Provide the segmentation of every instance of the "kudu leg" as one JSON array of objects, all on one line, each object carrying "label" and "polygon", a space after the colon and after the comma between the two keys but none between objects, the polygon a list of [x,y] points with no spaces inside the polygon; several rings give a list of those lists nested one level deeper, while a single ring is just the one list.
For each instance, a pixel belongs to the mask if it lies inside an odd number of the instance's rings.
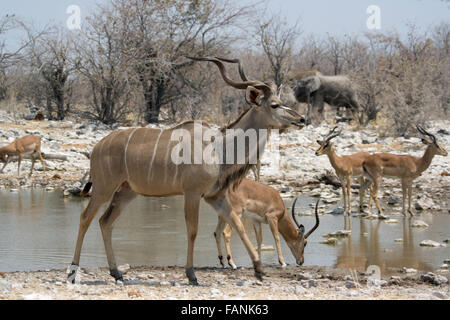
[{"label": "kudu leg", "polygon": [[184,194],[184,202],[185,220],[187,229],[188,243],[187,258],[187,262],[185,270],[187,276],[189,280],[189,284],[194,285],[199,285],[193,268],[193,263],[194,245],[198,230],[198,223],[199,207],[201,196],[202,195],[195,193]]},{"label": "kudu leg", "polygon": [[[93,196],[90,201],[88,205],[81,215],[80,218],[80,222],[77,241],[74,256],[72,262],[72,266],[79,266],[80,256],[83,242],[85,235],[92,220],[95,216],[100,208],[107,200],[106,199]],[[75,278],[74,275],[77,269],[71,268],[72,270],[68,276],[68,281],[74,282]]]},{"label": "kudu leg", "polygon": [[114,223],[121,213],[124,207],[132,200],[138,195],[127,186],[123,186],[118,192],[116,192],[108,208],[105,212],[101,217],[99,221],[100,226],[104,242],[105,249],[106,253],[111,276],[113,276],[116,281],[123,281],[122,273],[118,270],[112,247],[112,235],[113,227]]}]

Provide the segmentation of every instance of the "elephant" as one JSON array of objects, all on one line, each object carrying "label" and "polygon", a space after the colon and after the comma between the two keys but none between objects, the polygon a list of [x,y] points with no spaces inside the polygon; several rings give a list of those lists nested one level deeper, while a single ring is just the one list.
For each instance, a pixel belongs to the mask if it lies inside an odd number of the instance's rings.
[{"label": "elephant", "polygon": [[354,117],[360,112],[361,108],[356,97],[356,89],[350,78],[344,75],[328,76],[322,74],[316,70],[311,70],[298,73],[292,80],[294,87],[294,94],[298,102],[307,103],[308,107],[306,118],[306,123],[311,124],[311,112],[315,110],[320,114],[322,114],[324,106],[324,102],[336,108],[345,107],[350,109]]}]

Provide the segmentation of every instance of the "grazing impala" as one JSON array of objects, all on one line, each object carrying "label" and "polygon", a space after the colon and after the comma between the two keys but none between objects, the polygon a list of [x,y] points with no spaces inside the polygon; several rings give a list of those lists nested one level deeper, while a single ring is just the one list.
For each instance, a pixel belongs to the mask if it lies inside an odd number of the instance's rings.
[{"label": "grazing impala", "polygon": [[22,159],[24,155],[31,155],[32,164],[29,176],[31,177],[34,168],[35,160],[34,156],[38,155],[40,159],[44,173],[45,171],[45,165],[40,151],[41,141],[40,137],[32,135],[27,135],[23,137],[15,139],[14,141],[4,147],[0,148],[0,159],[4,164],[0,172],[3,172],[4,169],[9,162],[11,157],[18,156],[18,176],[20,176],[20,167]]},{"label": "grazing impala", "polygon": [[[435,155],[447,156],[449,154],[436,142],[436,137],[425,130],[421,126],[417,125],[418,131],[423,135],[429,138],[422,138],[422,142],[427,145],[424,155],[421,157],[416,157],[409,155],[400,155],[385,153],[374,154],[364,161],[363,166],[365,175],[369,181],[365,183],[362,189],[366,190],[369,184],[373,181],[373,187],[371,193],[371,197],[375,201],[380,217],[384,216],[378,199],[377,194],[381,181],[382,177],[400,178],[402,183],[403,198],[402,207],[402,212],[406,217],[406,193],[408,193],[408,211],[412,217],[413,215],[411,208],[412,184],[414,179],[420,176],[430,165]],[[371,204],[369,204],[369,212],[371,208]]]},{"label": "grazing impala", "polygon": [[[268,224],[275,240],[279,263],[282,267],[286,266],[281,250],[279,234],[280,232],[295,258],[298,265],[302,265],[304,261],[304,249],[306,245],[308,236],[319,226],[319,219],[316,204],[316,222],[313,228],[305,235],[305,230],[304,226],[298,223],[295,217],[294,210],[297,199],[295,199],[292,208],[292,221],[281,197],[277,191],[271,187],[254,181],[249,179],[243,179],[241,183],[237,186],[235,190],[230,189],[228,196],[234,212],[240,216],[249,218],[252,222],[255,230],[258,248],[258,253],[261,259],[262,231],[261,223]],[[224,236],[227,254],[227,260],[230,267],[237,269],[231,256],[230,241],[232,227],[219,217],[218,225],[214,234],[216,241],[221,265],[224,266],[221,245],[221,234]],[[294,221],[297,226],[295,228]]]},{"label": "grazing impala", "polygon": [[[225,145],[231,141],[233,148],[238,149],[238,141],[246,141],[245,131],[250,130],[256,132],[257,145],[244,144],[245,156],[244,162],[209,163],[203,159],[196,163],[201,152],[210,146],[197,131],[207,131],[212,129],[206,122],[187,121],[169,129],[135,128],[124,130],[117,130],[101,140],[93,149],[90,161],[90,179],[85,188],[85,192],[92,186],[92,194],[88,205],[81,215],[78,236],[73,261],[69,268],[68,281],[74,281],[78,268],[83,240],[90,223],[103,204],[109,202],[109,206],[99,221],[103,237],[110,273],[116,280],[122,280],[122,275],[118,270],[112,247],[111,239],[114,221],[119,217],[124,206],[138,195],[163,197],[177,195],[184,195],[184,213],[187,230],[187,256],[186,273],[190,284],[198,284],[193,267],[193,255],[198,226],[199,205],[202,198],[213,207],[224,220],[236,229],[248,252],[253,263],[256,277],[262,279],[263,272],[258,254],[249,240],[242,223],[226,196],[226,191],[244,178],[251,166],[249,159],[254,156],[259,157],[256,145],[264,146],[267,134],[261,129],[274,128],[284,128],[295,125],[301,128],[304,124],[304,118],[293,110],[284,106],[278,95],[277,86],[254,80],[237,82],[228,77],[223,62],[216,58],[200,58],[188,57],[193,60],[213,62],[218,68],[224,81],[230,86],[240,90],[248,90],[253,106],[241,115],[231,126],[237,130],[223,130],[217,138],[224,150],[215,150],[222,155],[226,154]],[[185,150],[190,162],[178,163],[172,160],[174,155],[179,153],[180,138],[188,135],[189,139],[185,141],[190,149]]]},{"label": "grazing impala", "polygon": [[363,202],[365,194],[361,189],[364,183],[363,170],[362,163],[371,155],[366,152],[359,152],[352,155],[338,156],[333,147],[331,140],[339,135],[341,132],[334,133],[337,128],[335,126],[322,141],[316,141],[320,146],[316,153],[317,156],[324,154],[328,156],[329,160],[337,175],[341,183],[344,202],[344,215],[351,214],[351,182],[352,178],[358,178],[360,185],[360,211],[363,212]]}]

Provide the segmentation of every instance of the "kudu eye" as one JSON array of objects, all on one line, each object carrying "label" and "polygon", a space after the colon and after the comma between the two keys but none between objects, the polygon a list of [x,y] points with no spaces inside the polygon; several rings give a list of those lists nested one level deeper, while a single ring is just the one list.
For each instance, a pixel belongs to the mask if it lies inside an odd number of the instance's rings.
[{"label": "kudu eye", "polygon": [[279,108],[279,105],[277,104],[273,104],[270,106],[274,109]]}]

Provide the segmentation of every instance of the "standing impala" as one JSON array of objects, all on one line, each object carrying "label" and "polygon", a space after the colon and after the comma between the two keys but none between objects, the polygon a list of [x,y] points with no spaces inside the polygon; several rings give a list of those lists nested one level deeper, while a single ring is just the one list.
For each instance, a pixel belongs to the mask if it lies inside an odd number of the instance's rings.
[{"label": "standing impala", "polygon": [[40,159],[44,173],[45,171],[45,165],[40,151],[41,141],[40,137],[32,135],[27,135],[23,137],[15,139],[14,141],[4,147],[0,148],[0,159],[4,164],[0,172],[2,173],[7,164],[8,164],[11,157],[18,156],[18,176],[20,176],[20,167],[22,159],[24,155],[31,155],[32,164],[29,176],[31,177],[33,170],[35,162],[34,156],[38,155]]},{"label": "standing impala", "polygon": [[[417,124],[417,128],[420,133],[428,138],[422,138],[422,141],[427,147],[422,157],[416,157],[409,155],[400,155],[385,153],[381,153],[372,155],[363,163],[364,173],[369,181],[365,183],[362,189],[366,190],[369,184],[373,181],[373,187],[371,193],[371,197],[375,201],[380,217],[384,216],[378,199],[377,194],[381,181],[382,177],[400,178],[402,183],[403,198],[402,205],[402,212],[406,217],[406,193],[408,193],[408,211],[412,217],[413,215],[411,208],[412,186],[413,180],[420,176],[430,165],[435,155],[448,156],[447,151],[438,144],[435,137],[420,126]],[[371,202],[368,209],[371,210]]]},{"label": "standing impala", "polygon": [[[304,249],[307,243],[306,239],[319,225],[319,219],[316,204],[316,223],[312,229],[305,235],[305,230],[304,226],[298,223],[295,217],[294,210],[297,197],[292,206],[292,221],[281,197],[277,191],[271,187],[254,181],[249,179],[243,179],[241,183],[237,186],[235,190],[230,189],[228,196],[234,212],[241,217],[248,217],[252,222],[255,230],[258,248],[258,253],[261,258],[262,232],[262,223],[268,224],[275,240],[279,263],[282,267],[286,266],[281,250],[279,234],[280,232],[295,258],[298,265],[302,265],[304,261]],[[227,259],[229,266],[235,269],[237,268],[231,256],[230,241],[232,227],[219,217],[218,225],[214,234],[217,244],[220,264],[224,267],[221,245],[221,234],[224,236],[227,254]],[[296,229],[293,220],[297,226]]]},{"label": "standing impala", "polygon": [[361,188],[364,183],[363,170],[362,163],[371,155],[366,152],[359,152],[352,155],[338,156],[333,147],[331,140],[339,135],[342,132],[334,133],[334,131],[338,128],[336,127],[327,134],[323,141],[316,141],[320,146],[316,153],[317,156],[324,154],[328,156],[329,160],[337,175],[341,183],[344,202],[344,215],[351,214],[351,182],[352,178],[358,178],[360,185],[360,211],[363,212],[363,202],[365,194]]},{"label": "standing impala", "polygon": [[[203,159],[197,164],[199,153],[210,146],[197,131],[207,131],[212,128],[205,122],[187,121],[169,129],[135,128],[124,130],[117,130],[101,140],[93,149],[90,161],[90,182],[86,185],[84,193],[92,186],[92,194],[88,205],[81,215],[78,236],[73,261],[69,268],[68,281],[74,281],[77,273],[84,236],[94,216],[105,203],[109,202],[108,208],[99,220],[111,275],[117,280],[122,280],[122,275],[118,270],[112,247],[111,237],[114,223],[127,203],[138,195],[163,197],[177,195],[184,195],[184,213],[187,230],[187,256],[186,273],[190,284],[198,284],[193,267],[194,244],[198,228],[199,203],[202,198],[213,207],[224,220],[236,229],[248,252],[253,263],[256,277],[262,279],[263,272],[258,254],[249,240],[242,223],[227,197],[226,191],[244,178],[251,166],[249,159],[254,156],[260,156],[255,145],[238,146],[239,141],[246,141],[246,131],[251,130],[256,133],[257,145],[264,146],[266,139],[266,132],[260,129],[275,128],[284,128],[295,125],[301,128],[304,124],[304,118],[293,110],[284,106],[278,95],[277,86],[254,80],[240,82],[231,80],[227,75],[223,62],[216,58],[200,58],[188,57],[193,60],[213,62],[218,68],[224,81],[230,86],[240,90],[248,90],[252,107],[242,114],[232,125],[236,130],[223,130],[221,137],[216,137],[222,144],[223,150],[216,150],[222,155],[226,154],[225,146],[231,142],[234,149],[245,147],[245,161],[239,162],[210,163]],[[188,154],[190,163],[172,161],[174,154],[179,154],[179,138],[188,135],[188,147],[182,155]]]}]

